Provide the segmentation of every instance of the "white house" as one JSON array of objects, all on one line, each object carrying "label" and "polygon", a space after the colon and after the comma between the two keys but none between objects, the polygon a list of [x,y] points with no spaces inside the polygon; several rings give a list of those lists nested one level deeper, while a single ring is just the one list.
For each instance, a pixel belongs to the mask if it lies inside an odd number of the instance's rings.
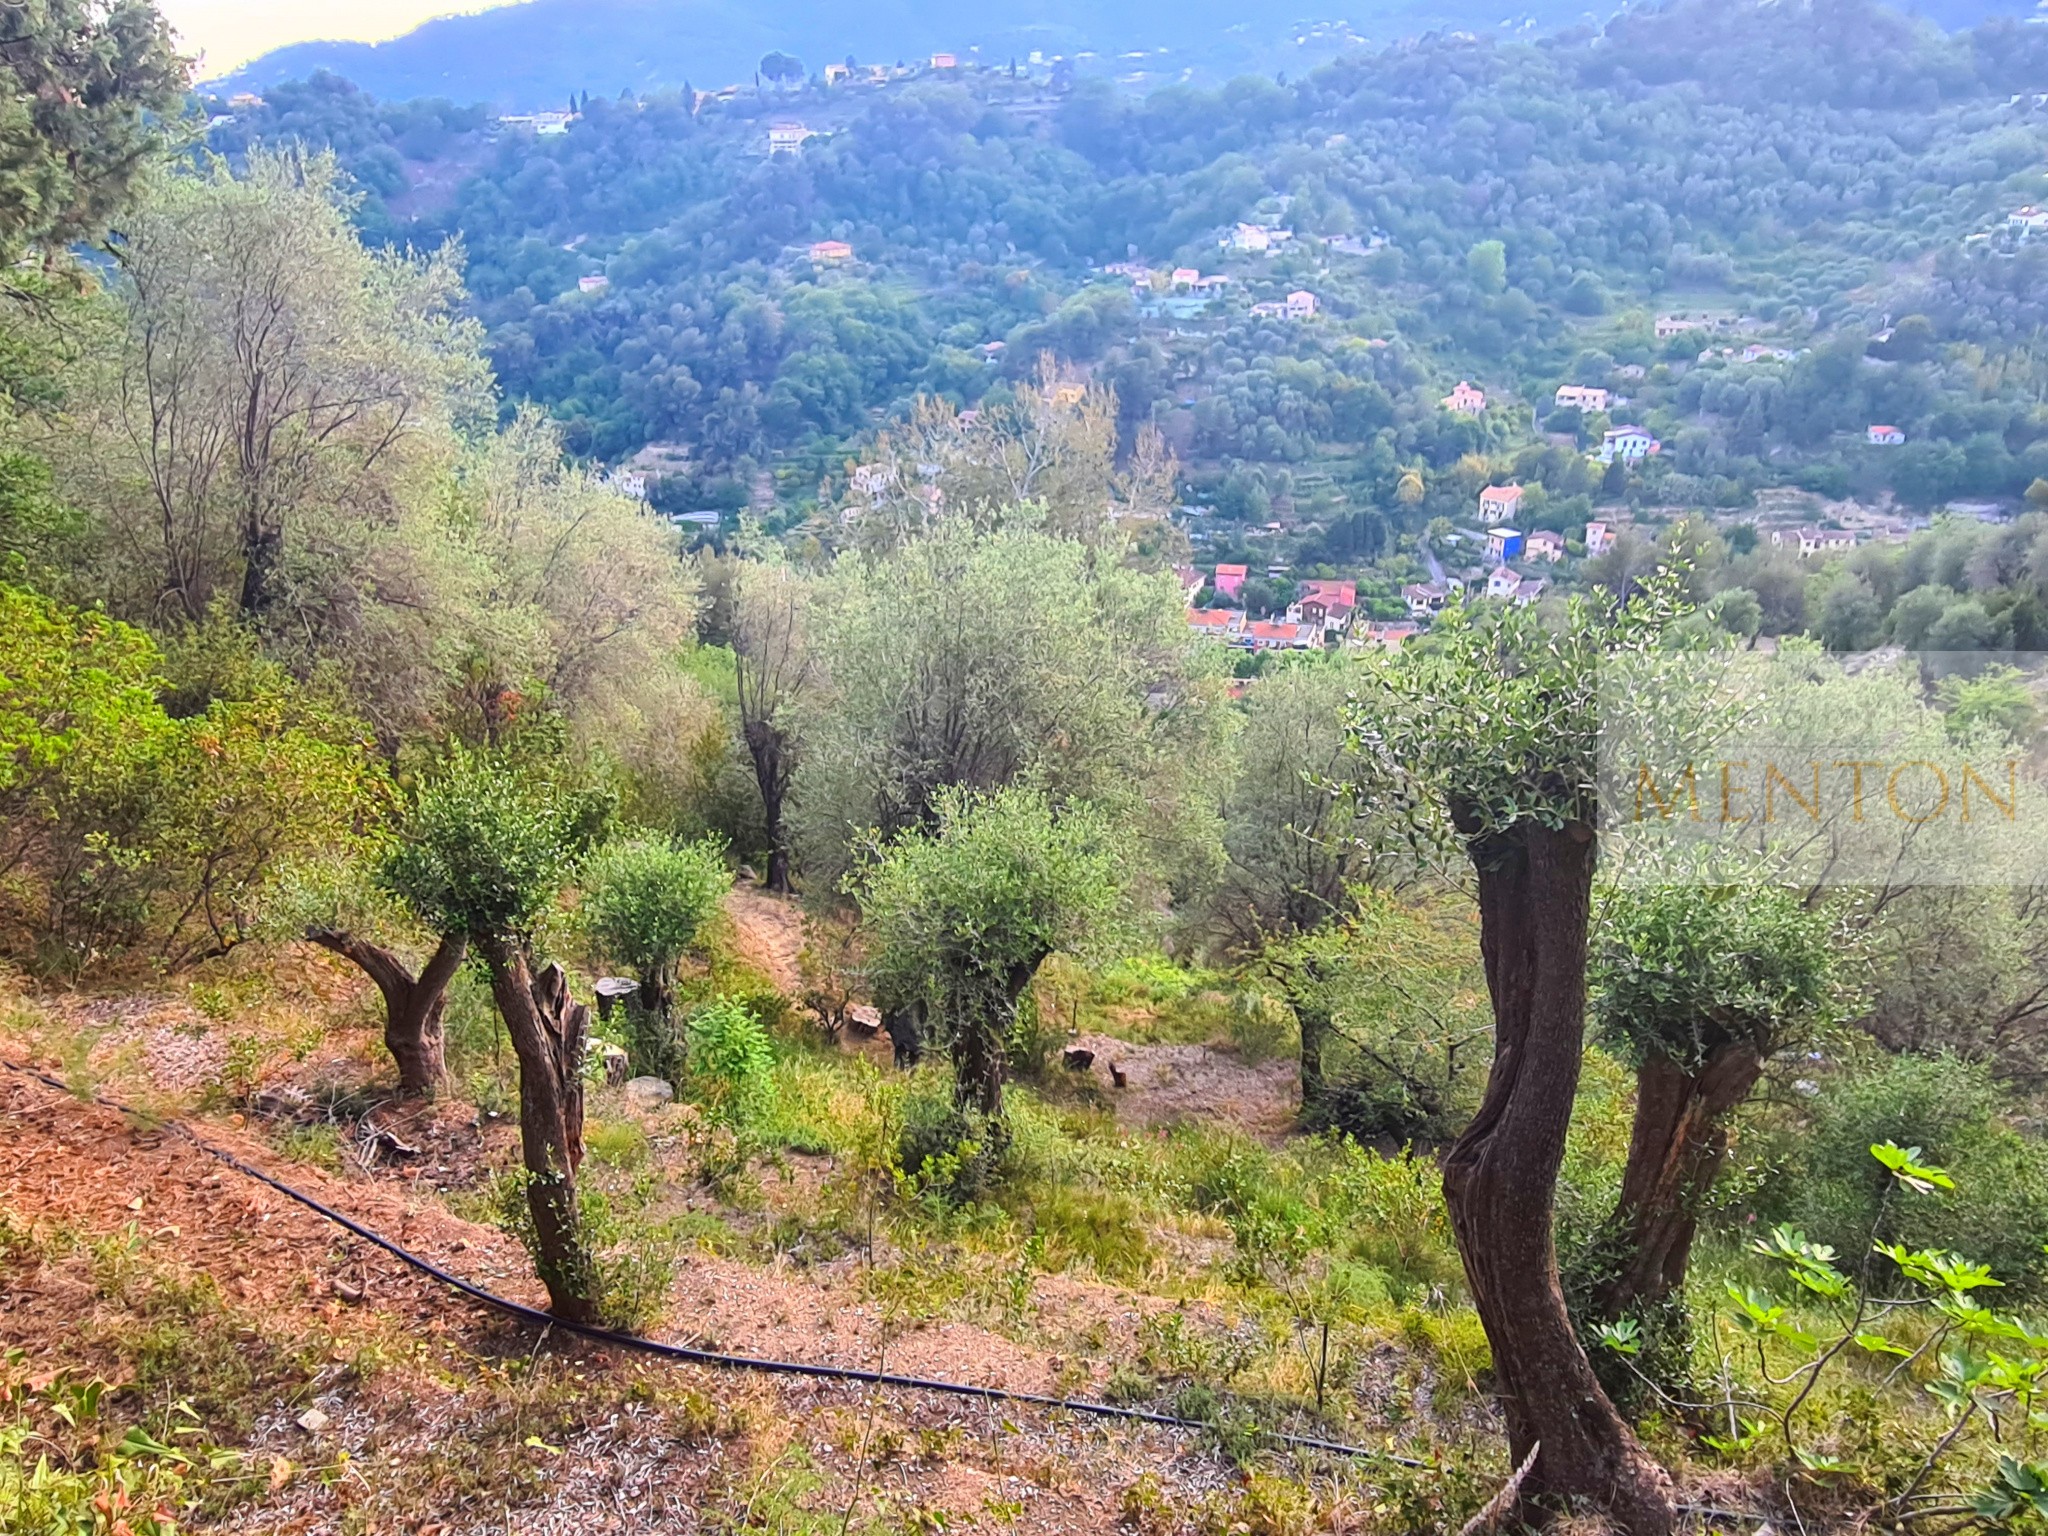
[{"label": "white house", "polygon": [[2008,225],[2011,230],[2022,235],[2048,233],[2048,211],[2029,204],[2017,210],[2009,216]]},{"label": "white house", "polygon": [[592,274],[580,277],[578,281],[579,291],[584,294],[595,294],[607,291],[610,285],[608,276],[601,274]]},{"label": "white house", "polygon": [[1287,318],[1291,320],[1306,320],[1312,318],[1317,313],[1318,301],[1314,293],[1304,290],[1296,290],[1286,295],[1284,311]]},{"label": "white house", "polygon": [[770,155],[785,155],[798,153],[807,139],[814,135],[802,123],[780,122],[771,125],[768,131],[768,146]]},{"label": "white house", "polygon": [[646,474],[636,471],[621,469],[613,471],[605,477],[604,484],[614,492],[631,499],[644,502],[648,499],[648,482]]},{"label": "white house", "polygon": [[1490,561],[1501,562],[1520,556],[1523,544],[1523,535],[1519,530],[1505,526],[1497,526],[1487,530],[1486,556]]},{"label": "white house", "polygon": [[1524,495],[1523,487],[1516,485],[1488,485],[1479,495],[1479,514],[1482,520],[1498,523],[1508,523],[1519,515]]},{"label": "white house", "polygon": [[1610,429],[1604,434],[1602,446],[1596,456],[1602,464],[1611,464],[1618,459],[1625,463],[1635,464],[1661,451],[1661,443],[1640,426],[1626,425]]},{"label": "white house", "polygon": [[1903,444],[1906,440],[1905,434],[1895,426],[1887,424],[1873,424],[1867,427],[1866,436],[1868,443],[1873,445],[1894,446]]},{"label": "white house", "polygon": [[1520,574],[1504,564],[1495,568],[1489,576],[1486,586],[1486,594],[1489,598],[1500,599],[1514,596],[1523,580]]},{"label": "white house", "polygon": [[1518,582],[1515,589],[1510,595],[1513,601],[1520,606],[1527,606],[1537,601],[1547,589],[1548,581],[1543,578],[1525,578]]},{"label": "white house", "polygon": [[1441,612],[1461,588],[1459,583],[1448,581],[1433,581],[1428,583],[1406,585],[1402,590],[1402,596],[1412,617],[1419,620],[1431,617]]},{"label": "white house", "polygon": [[1845,552],[1856,547],[1858,536],[1851,530],[1808,525],[1794,530],[1775,530],[1772,535],[1773,546],[1796,545],[1801,558],[1822,554]]},{"label": "white house", "polygon": [[1586,525],[1584,542],[1589,556],[1599,556],[1614,546],[1617,532],[1605,521],[1591,521]]},{"label": "white house", "polygon": [[1554,564],[1562,560],[1564,552],[1564,541],[1561,534],[1547,530],[1540,530],[1529,534],[1526,545],[1527,558]]},{"label": "white house", "polygon": [[1605,412],[1610,408],[1611,396],[1607,389],[1587,386],[1563,385],[1558,388],[1554,400],[1556,407],[1574,407],[1587,412]]}]

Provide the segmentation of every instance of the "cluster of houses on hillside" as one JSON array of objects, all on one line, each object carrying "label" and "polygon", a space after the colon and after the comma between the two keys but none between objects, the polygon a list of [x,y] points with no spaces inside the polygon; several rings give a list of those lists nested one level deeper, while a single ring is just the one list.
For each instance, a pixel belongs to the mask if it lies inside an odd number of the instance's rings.
[{"label": "cluster of houses on hillside", "polygon": [[[1302,582],[1295,598],[1280,620],[1252,620],[1243,608],[1187,608],[1187,621],[1192,631],[1231,646],[1252,651],[1288,650],[1319,651],[1334,642],[1347,642],[1356,647],[1396,648],[1423,630],[1420,624],[1410,621],[1359,621],[1356,583],[1350,580],[1314,579]],[[1212,583],[1220,596],[1238,597],[1248,573],[1243,565],[1218,566]],[[1200,592],[1201,574],[1188,566],[1178,571],[1190,600]]]},{"label": "cluster of houses on hillside", "polygon": [[[1210,306],[1233,286],[1234,279],[1227,274],[1202,272],[1198,267],[1176,267],[1163,274],[1136,260],[1105,264],[1100,271],[1129,281],[1133,300],[1140,318],[1194,319],[1211,312]],[[1249,310],[1253,317],[1304,321],[1314,318],[1321,306],[1317,294],[1305,289],[1296,289],[1282,299],[1253,303]],[[1240,226],[1240,230],[1265,228],[1261,226]]]}]

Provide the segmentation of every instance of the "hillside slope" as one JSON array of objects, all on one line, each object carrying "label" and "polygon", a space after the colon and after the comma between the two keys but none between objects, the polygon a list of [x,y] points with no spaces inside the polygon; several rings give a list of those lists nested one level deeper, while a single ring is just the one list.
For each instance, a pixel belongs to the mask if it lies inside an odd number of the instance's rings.
[{"label": "hillside slope", "polygon": [[[345,76],[379,98],[438,96],[520,110],[549,107],[578,91],[607,96],[694,83],[702,87],[748,78],[766,51],[787,50],[815,69],[849,54],[864,61],[919,57],[934,50],[981,52],[991,63],[1030,53],[1120,55],[1142,51],[1153,58],[1114,60],[1118,73],[1146,70],[1151,84],[1164,84],[1188,71],[1210,79],[1245,71],[1300,71],[1353,46],[1444,28],[1544,30],[1595,19],[1595,11],[1566,0],[1378,0],[1324,16],[1262,11],[1236,0],[1120,0],[1104,6],[1065,0],[962,10],[933,0],[884,0],[856,7],[815,0],[762,8],[725,0],[529,0],[478,14],[440,18],[385,44],[311,42],[273,51],[219,81],[221,91],[256,90],[325,69]],[[1934,0],[1915,9],[1945,27],[2034,10],[2025,0]]]}]

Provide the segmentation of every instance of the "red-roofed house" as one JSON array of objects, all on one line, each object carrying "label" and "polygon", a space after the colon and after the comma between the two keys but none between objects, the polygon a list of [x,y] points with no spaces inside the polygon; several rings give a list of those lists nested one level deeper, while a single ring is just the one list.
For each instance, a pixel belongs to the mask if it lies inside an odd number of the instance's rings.
[{"label": "red-roofed house", "polygon": [[1236,643],[1255,651],[1286,649],[1316,649],[1322,642],[1322,632],[1318,626],[1305,623],[1254,621],[1244,626]]},{"label": "red-roofed house", "polygon": [[1234,599],[1238,597],[1248,575],[1248,567],[1242,564],[1220,564],[1216,567],[1213,579],[1214,588],[1219,595]]},{"label": "red-roofed house", "polygon": [[1526,544],[1526,558],[1556,563],[1564,557],[1564,541],[1561,534],[1547,530],[1539,530],[1529,535]]},{"label": "red-roofed house", "polygon": [[1872,424],[1867,429],[1867,441],[1873,445],[1894,446],[1902,444],[1906,441],[1906,435],[1898,427],[1887,424]]},{"label": "red-roofed house", "polygon": [[1320,625],[1325,631],[1342,633],[1351,624],[1357,605],[1356,582],[1347,580],[1312,579],[1301,582],[1296,600],[1288,609],[1287,617],[1290,622]]},{"label": "red-roofed house", "polygon": [[1213,609],[1199,609],[1190,607],[1187,611],[1187,623],[1192,632],[1225,641],[1234,640],[1244,627],[1246,616],[1243,610]]},{"label": "red-roofed house", "polygon": [[1173,569],[1172,574],[1182,590],[1185,603],[1191,606],[1205,584],[1205,579],[1197,569],[1190,565],[1176,565]]}]

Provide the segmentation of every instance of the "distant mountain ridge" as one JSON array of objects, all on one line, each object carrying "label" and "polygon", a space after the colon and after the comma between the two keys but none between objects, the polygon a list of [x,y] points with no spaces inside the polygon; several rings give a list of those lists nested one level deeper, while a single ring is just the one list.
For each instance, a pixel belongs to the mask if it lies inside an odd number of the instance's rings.
[{"label": "distant mountain ridge", "polygon": [[[325,68],[385,100],[435,96],[518,111],[554,106],[576,91],[607,96],[681,86],[713,87],[750,78],[761,56],[774,49],[792,53],[813,71],[849,55],[866,63],[918,58],[940,49],[998,64],[1038,49],[1049,55],[1093,52],[1118,73],[1146,72],[1150,84],[1165,84],[1187,69],[1212,78],[1241,72],[1305,69],[1349,47],[1441,28],[1536,31],[1604,21],[1615,7],[1586,8],[1582,0],[1371,0],[1328,3],[1332,16],[1291,18],[1240,0],[1050,0],[970,8],[945,0],[786,0],[772,7],[729,0],[522,0],[493,10],[430,21],[409,34],[382,44],[311,42],[274,51],[212,84],[222,92],[257,90]],[[1971,25],[1989,16],[2033,11],[2025,0],[1934,0],[1917,8],[1944,27]]]}]

